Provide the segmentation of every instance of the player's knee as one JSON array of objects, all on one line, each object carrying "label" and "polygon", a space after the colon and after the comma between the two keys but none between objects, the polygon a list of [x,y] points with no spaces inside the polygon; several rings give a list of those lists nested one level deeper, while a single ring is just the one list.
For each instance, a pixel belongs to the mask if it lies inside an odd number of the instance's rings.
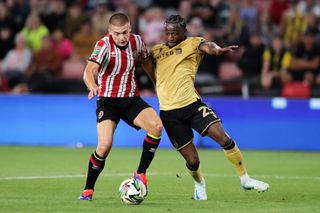
[{"label": "player's knee", "polygon": [[156,122],[155,126],[155,130],[160,134],[162,133],[163,126],[161,121],[157,122]]},{"label": "player's knee", "polygon": [[220,145],[221,146],[223,147],[229,144],[230,143],[230,139],[232,139],[226,134],[222,134],[216,139],[217,141]]},{"label": "player's knee", "polygon": [[156,136],[161,136],[162,131],[163,127],[162,122],[160,121],[156,121],[151,124],[151,129],[150,134],[151,132]]},{"label": "player's knee", "polygon": [[187,167],[191,170],[194,171],[198,170],[200,163],[200,161],[198,157],[194,157],[196,158],[189,159],[187,163]]},{"label": "player's knee", "polygon": [[111,149],[111,144],[106,144],[102,145],[98,145],[98,147],[96,149],[97,154],[102,157],[106,157],[109,153]]}]

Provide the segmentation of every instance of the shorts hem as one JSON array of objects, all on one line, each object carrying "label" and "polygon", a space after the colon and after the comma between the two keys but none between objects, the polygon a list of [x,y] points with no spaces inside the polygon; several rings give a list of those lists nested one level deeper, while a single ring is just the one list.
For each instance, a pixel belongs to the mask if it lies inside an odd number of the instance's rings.
[{"label": "shorts hem", "polygon": [[191,140],[182,146],[176,149],[178,151],[182,149],[191,143],[192,143],[193,139],[193,137]]},{"label": "shorts hem", "polygon": [[204,136],[204,134],[211,125],[218,122],[222,122],[221,121],[220,119],[213,121],[209,123],[201,133],[202,136]]}]

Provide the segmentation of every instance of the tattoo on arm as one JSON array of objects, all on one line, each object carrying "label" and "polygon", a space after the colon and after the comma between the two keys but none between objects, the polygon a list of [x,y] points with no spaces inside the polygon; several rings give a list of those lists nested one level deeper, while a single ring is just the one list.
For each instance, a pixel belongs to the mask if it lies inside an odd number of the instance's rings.
[{"label": "tattoo on arm", "polygon": [[213,55],[219,55],[221,47],[216,44],[215,42],[211,42],[207,41],[207,42],[202,43],[200,47],[201,47],[200,49],[208,54]]},{"label": "tattoo on arm", "polygon": [[213,46],[213,48],[217,49],[221,49],[220,45],[219,47],[215,42],[209,42],[207,43],[211,46]]}]

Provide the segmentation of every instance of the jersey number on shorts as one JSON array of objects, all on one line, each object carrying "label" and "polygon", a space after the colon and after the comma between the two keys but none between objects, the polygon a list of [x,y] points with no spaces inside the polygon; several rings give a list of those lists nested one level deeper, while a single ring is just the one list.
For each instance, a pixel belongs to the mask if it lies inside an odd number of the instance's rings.
[{"label": "jersey number on shorts", "polygon": [[205,117],[209,115],[210,114],[211,114],[215,117],[217,117],[215,113],[209,108],[205,106],[202,106],[198,108],[198,111],[202,111],[202,116]]}]

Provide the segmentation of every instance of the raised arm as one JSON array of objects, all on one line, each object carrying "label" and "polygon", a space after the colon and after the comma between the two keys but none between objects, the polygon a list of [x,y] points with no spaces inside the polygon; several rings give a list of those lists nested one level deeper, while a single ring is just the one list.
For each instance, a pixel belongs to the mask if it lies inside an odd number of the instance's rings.
[{"label": "raised arm", "polygon": [[233,45],[225,47],[223,47],[223,48],[219,46],[214,42],[205,41],[199,45],[199,49],[204,52],[210,55],[219,55],[227,53],[232,51],[238,48],[238,46],[237,45]]},{"label": "raised arm", "polygon": [[95,76],[98,71],[99,67],[99,64],[91,61],[88,61],[87,65],[84,71],[83,79],[85,83],[89,90],[88,99],[90,99],[97,95],[98,95],[98,85],[97,85],[95,80]]}]

